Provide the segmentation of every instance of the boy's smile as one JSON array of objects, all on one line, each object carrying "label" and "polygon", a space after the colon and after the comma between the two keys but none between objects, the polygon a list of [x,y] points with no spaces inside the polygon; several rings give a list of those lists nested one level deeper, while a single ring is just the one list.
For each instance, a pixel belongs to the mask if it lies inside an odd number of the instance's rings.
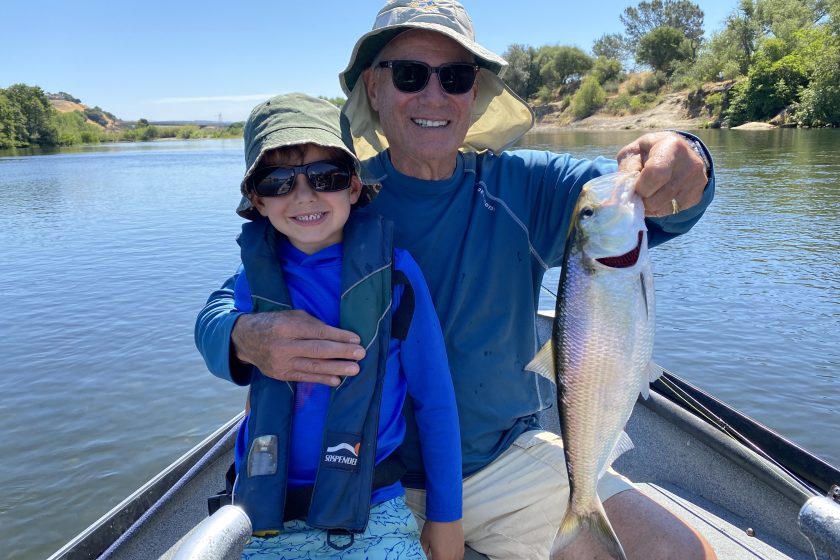
[{"label": "boy's smile", "polygon": [[[358,200],[361,190],[361,184],[356,176],[353,176],[350,188],[335,192],[318,192],[312,189],[308,179],[304,173],[297,173],[293,190],[286,195],[269,197],[254,197],[254,205],[262,216],[266,216],[276,229],[287,236],[292,245],[307,254],[313,254],[327,247],[343,240],[343,228],[349,216],[351,205]],[[259,164],[262,166],[300,165],[332,159],[335,153],[318,145],[308,144],[303,146],[302,157],[291,151],[268,153]]]}]

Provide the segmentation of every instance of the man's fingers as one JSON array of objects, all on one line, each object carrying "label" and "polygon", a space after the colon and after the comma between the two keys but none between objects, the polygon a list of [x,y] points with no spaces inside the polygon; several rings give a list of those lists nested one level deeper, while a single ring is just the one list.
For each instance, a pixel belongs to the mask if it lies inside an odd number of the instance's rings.
[{"label": "man's fingers", "polygon": [[622,155],[620,152],[618,161],[619,165],[619,171],[631,173],[640,171],[643,169],[642,158],[639,153],[626,153]]},{"label": "man's fingers", "polygon": [[356,362],[341,360],[330,360],[301,357],[290,359],[289,368],[292,371],[310,374],[315,374],[339,376],[352,376],[358,374],[360,370],[359,366]]},{"label": "man's fingers", "polygon": [[359,336],[355,333],[330,326],[300,310],[291,310],[293,311],[281,312],[284,320],[278,320],[275,324],[277,335],[285,338],[305,340],[307,339],[332,341],[357,345],[361,342]]},{"label": "man's fingers", "polygon": [[315,383],[327,385],[334,388],[340,384],[341,378],[336,376],[332,376],[317,374],[298,372],[291,372],[285,375],[284,375],[282,380],[294,382]]},{"label": "man's fingers", "polygon": [[365,357],[365,351],[363,347],[357,344],[342,343],[329,340],[311,339],[309,340],[295,340],[283,342],[288,355],[304,358],[308,358],[320,360],[343,360],[358,361]]}]

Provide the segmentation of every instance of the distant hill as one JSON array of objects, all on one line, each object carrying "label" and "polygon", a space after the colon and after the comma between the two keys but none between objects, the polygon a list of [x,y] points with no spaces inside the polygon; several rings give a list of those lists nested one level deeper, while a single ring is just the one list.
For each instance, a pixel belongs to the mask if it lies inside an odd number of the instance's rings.
[{"label": "distant hill", "polygon": [[81,112],[84,116],[86,121],[100,128],[108,130],[115,130],[124,127],[125,123],[112,114],[103,110],[97,106],[92,108],[84,104],[78,99],[64,92],[57,93],[45,93],[51,105],[60,113],[77,112]]},{"label": "distant hill", "polygon": [[187,121],[185,120],[171,120],[169,121],[149,121],[149,125],[164,126],[197,126],[201,128],[207,127],[212,128],[225,128],[235,123],[230,121],[196,120]]}]

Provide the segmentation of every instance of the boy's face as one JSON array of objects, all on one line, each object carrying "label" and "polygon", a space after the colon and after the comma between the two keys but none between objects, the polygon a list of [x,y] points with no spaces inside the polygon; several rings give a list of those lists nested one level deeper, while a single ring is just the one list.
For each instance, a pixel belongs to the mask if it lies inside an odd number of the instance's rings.
[{"label": "boy's face", "polygon": [[[283,196],[261,197],[251,194],[252,203],[259,213],[267,218],[278,231],[286,235],[293,246],[307,254],[313,254],[342,240],[343,228],[349,216],[351,205],[358,200],[362,188],[357,176],[353,176],[350,188],[335,192],[317,192],[312,189],[305,174],[299,173],[295,178],[295,186],[291,192]],[[325,160],[335,159],[335,152],[316,145],[306,144],[298,151],[289,150],[269,152],[261,159],[259,167],[300,165]]]}]

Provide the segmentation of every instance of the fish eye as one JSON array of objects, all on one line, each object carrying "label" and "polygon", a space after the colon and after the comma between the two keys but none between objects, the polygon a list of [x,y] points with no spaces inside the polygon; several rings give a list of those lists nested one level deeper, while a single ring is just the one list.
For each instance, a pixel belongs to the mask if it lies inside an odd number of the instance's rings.
[{"label": "fish eye", "polygon": [[579,215],[581,219],[585,219],[590,217],[594,214],[594,210],[590,207],[585,207],[580,210]]}]

